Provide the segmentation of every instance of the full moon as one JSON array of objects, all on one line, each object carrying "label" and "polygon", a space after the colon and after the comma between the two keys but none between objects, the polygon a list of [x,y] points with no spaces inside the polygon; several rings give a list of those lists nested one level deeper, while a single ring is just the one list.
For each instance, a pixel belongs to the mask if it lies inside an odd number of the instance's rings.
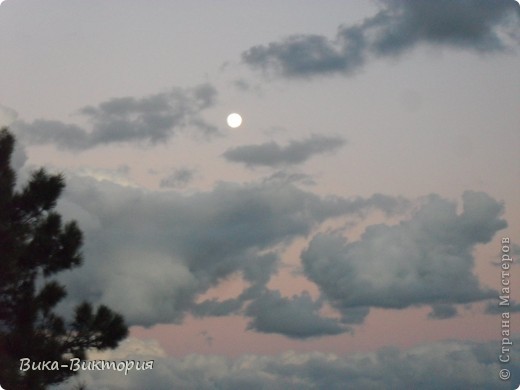
[{"label": "full moon", "polygon": [[237,113],[231,113],[227,118],[227,123],[229,127],[233,128],[237,128],[241,125],[242,121],[242,117]]}]

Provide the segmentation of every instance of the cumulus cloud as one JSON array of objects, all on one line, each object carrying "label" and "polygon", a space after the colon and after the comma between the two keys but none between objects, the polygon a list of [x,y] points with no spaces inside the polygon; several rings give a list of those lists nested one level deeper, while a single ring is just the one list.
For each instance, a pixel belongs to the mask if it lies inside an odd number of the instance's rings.
[{"label": "cumulus cloud", "polygon": [[249,167],[260,166],[264,166],[275,167],[283,165],[292,165],[302,163],[314,156],[313,155],[330,153],[342,147],[346,142],[343,138],[337,137],[314,135],[307,139],[300,141],[291,141],[287,146],[283,147],[274,142],[271,142],[258,145],[247,145],[241,146],[227,150],[223,155],[228,161],[243,163]]},{"label": "cumulus cloud", "polygon": [[208,84],[204,84],[196,87],[187,89],[175,88],[170,91],[140,98],[128,97],[114,98],[98,105],[83,107],[79,112],[91,124],[91,131],[77,125],[64,123],[54,120],[38,119],[29,124],[21,120],[13,123],[13,131],[23,140],[27,143],[36,144],[55,144],[58,148],[74,150],[86,150],[100,145],[133,142],[149,144],[155,144],[165,142],[181,129],[187,126],[193,126],[204,134],[208,135],[217,133],[217,129],[204,121],[201,117],[201,112],[214,104],[217,92],[214,87]]},{"label": "cumulus cloud", "polygon": [[377,14],[356,25],[339,27],[336,37],[332,39],[318,35],[294,35],[278,42],[255,46],[242,53],[242,61],[252,67],[288,77],[307,77],[330,74],[350,74],[360,68],[367,61],[373,58],[398,55],[421,44],[427,44],[472,50],[479,52],[494,52],[505,49],[511,40],[517,45],[520,41],[518,22],[520,14],[518,6],[514,0],[463,0],[459,1],[443,0],[434,1],[424,0],[379,0],[381,8]]},{"label": "cumulus cloud", "polygon": [[313,300],[307,291],[289,298],[282,297],[278,291],[266,290],[260,295],[247,307],[246,314],[252,318],[248,328],[257,331],[265,333],[275,333],[285,335],[292,338],[307,338],[315,336],[334,335],[347,331],[346,327],[340,324],[337,320],[320,316],[319,311],[322,306],[321,302]]},{"label": "cumulus cloud", "polygon": [[353,309],[376,307],[398,309],[418,305],[433,305],[433,316],[437,318],[449,317],[455,314],[451,305],[497,298],[497,292],[482,287],[473,272],[474,266],[473,250],[477,244],[489,242],[497,231],[506,227],[506,222],[499,218],[503,211],[503,205],[485,194],[467,191],[463,195],[463,212],[457,215],[456,203],[443,199],[436,195],[429,196],[411,218],[393,226],[382,224],[369,226],[358,241],[349,243],[342,237],[332,234],[320,234],[314,237],[301,256],[305,275],[319,286],[320,290],[333,306],[344,314],[343,322],[349,322],[349,312]]},{"label": "cumulus cloud", "polygon": [[[367,198],[319,197],[289,184],[263,182],[240,185],[221,183],[211,191],[184,195],[171,191],[146,191],[109,182],[71,176],[59,209],[66,218],[77,219],[85,234],[85,261],[81,269],[62,276],[69,287],[69,304],[84,299],[97,303],[103,302],[123,314],[130,324],[148,326],[160,322],[181,322],[186,313],[197,315],[225,315],[239,311],[243,304],[253,302],[262,296],[263,289],[278,268],[280,251],[295,238],[305,237],[327,219],[343,216],[356,218],[374,209],[390,213],[401,212],[408,204],[407,200],[377,195]],[[201,295],[236,272],[249,284],[236,301],[197,301]],[[316,306],[302,298],[289,302],[288,306],[311,310],[307,319],[315,321]]]},{"label": "cumulus cloud", "polygon": [[[474,274],[472,251],[476,244],[487,242],[495,232],[507,224],[499,218],[503,206],[483,193],[468,192],[463,195],[463,212],[457,215],[455,203],[433,195],[426,198],[410,219],[393,226],[379,225],[369,227],[358,242],[349,243],[334,234],[321,234],[314,237],[302,255],[304,276],[319,286],[321,298],[313,301],[306,293],[286,298],[266,287],[281,265],[280,257],[292,240],[306,237],[331,218],[342,217],[357,222],[372,210],[381,210],[389,216],[409,211],[413,202],[401,198],[376,194],[368,198],[319,197],[292,184],[268,180],[243,184],[220,183],[210,191],[185,194],[172,191],[147,191],[110,182],[71,176],[59,208],[65,218],[77,219],[85,234],[85,261],[81,269],[60,276],[71,294],[62,308],[66,314],[75,302],[86,299],[94,303],[104,303],[122,313],[131,325],[150,326],[157,323],[181,323],[185,315],[208,316],[242,315],[250,319],[250,329],[261,332],[282,334],[293,339],[335,334],[350,330],[349,325],[362,323],[371,307],[402,308],[414,305],[432,305],[434,318],[446,318],[455,314],[450,306],[496,297],[496,292],[482,288]],[[232,275],[240,275],[248,286],[236,297],[225,300],[211,299],[199,301],[205,292],[217,286]],[[320,315],[323,303],[330,303],[341,314],[341,322]]]},{"label": "cumulus cloud", "polygon": [[[322,389],[340,390],[346,389],[424,389],[428,390],[447,389],[504,389],[505,383],[499,379],[497,374],[501,368],[497,359],[497,341],[483,343],[459,341],[449,341],[424,344],[405,350],[389,347],[383,348],[376,352],[365,354],[358,353],[345,356],[316,352],[301,353],[287,352],[278,356],[247,355],[234,359],[218,356],[191,355],[183,358],[164,357],[159,355],[156,347],[150,342],[145,343],[133,339],[120,347],[133,352],[125,356],[115,352],[118,359],[139,359],[132,344],[143,350],[141,360],[154,359],[154,370],[142,371],[131,370],[127,375],[111,371],[80,371],[80,378],[88,388],[122,390],[135,390],[149,388],[161,390],[180,389],[270,389],[278,390],[295,389],[301,390]],[[514,379],[520,377],[520,364],[514,359],[508,366]],[[55,387],[55,390],[69,389],[73,380]],[[514,344],[520,340],[514,339]]]}]

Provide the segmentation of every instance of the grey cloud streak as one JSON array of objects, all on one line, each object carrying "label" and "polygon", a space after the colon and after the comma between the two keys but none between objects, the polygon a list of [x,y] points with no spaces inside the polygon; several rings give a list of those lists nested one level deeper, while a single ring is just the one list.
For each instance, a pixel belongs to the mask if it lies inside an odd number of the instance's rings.
[{"label": "grey cloud streak", "polygon": [[174,88],[168,92],[160,93],[140,98],[128,97],[113,98],[96,106],[88,106],[80,109],[79,113],[85,117],[92,127],[90,131],[73,124],[67,124],[53,120],[39,119],[29,123],[18,121],[12,124],[13,131],[27,144],[55,144],[58,148],[73,150],[85,150],[101,145],[133,142],[151,144],[163,143],[170,139],[179,130],[187,126],[193,126],[205,135],[217,134],[218,130],[213,126],[205,122],[200,115],[202,111],[214,105],[217,93],[216,89],[209,84],[205,84],[186,89]]},{"label": "grey cloud streak", "polygon": [[361,23],[350,26],[340,26],[334,40],[318,35],[294,35],[280,41],[252,47],[242,53],[242,61],[250,67],[262,69],[267,72],[294,78],[333,74],[343,74],[350,75],[359,69],[368,61],[376,57],[396,56],[421,44],[427,44],[472,50],[478,52],[496,52],[509,47],[508,40],[520,43],[520,11],[517,3],[513,0],[462,0],[458,1],[446,0],[380,0],[381,10],[375,15],[366,19]]},{"label": "grey cloud streak", "polygon": [[314,156],[313,155],[330,153],[337,150],[343,146],[346,142],[343,138],[328,136],[314,135],[306,139],[299,141],[293,140],[286,146],[281,146],[274,142],[271,142],[258,145],[245,145],[227,150],[223,155],[228,161],[237,162],[242,163],[249,167],[260,166],[267,166],[272,167],[292,165],[302,163]]}]

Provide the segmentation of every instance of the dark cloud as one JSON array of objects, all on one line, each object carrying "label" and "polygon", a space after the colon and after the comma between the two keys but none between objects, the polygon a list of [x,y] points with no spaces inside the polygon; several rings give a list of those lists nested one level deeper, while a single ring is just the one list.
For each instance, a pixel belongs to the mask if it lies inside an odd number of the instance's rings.
[{"label": "dark cloud", "polygon": [[51,143],[62,149],[83,150],[106,144],[135,142],[149,144],[155,144],[165,142],[175,134],[178,130],[187,126],[193,126],[206,135],[217,133],[217,129],[203,120],[200,115],[203,110],[210,107],[214,104],[216,96],[216,89],[207,83],[193,88],[185,89],[175,88],[170,91],[141,98],[128,97],[116,98],[101,103],[97,106],[88,106],[81,109],[80,114],[84,116],[91,125],[90,131],[76,125],[63,123],[58,121],[39,119],[29,123],[18,121],[13,124],[13,131],[26,142],[33,144],[44,144]]},{"label": "dark cloud", "polygon": [[508,46],[507,39],[519,43],[519,8],[514,0],[463,0],[459,1],[445,0],[432,1],[428,0],[380,0],[382,7],[378,13],[359,24],[351,26],[340,26],[334,40],[318,35],[295,35],[278,42],[255,46],[242,53],[242,59],[248,66],[288,77],[306,77],[338,73],[343,74],[350,74],[361,67],[369,59],[381,56],[396,56],[423,43],[472,50],[479,52],[492,52],[504,49]]},{"label": "dark cloud", "polygon": [[281,334],[293,338],[306,338],[327,335],[335,335],[347,331],[346,327],[340,324],[337,320],[320,316],[319,311],[322,307],[322,303],[314,300],[307,292],[288,298],[282,297],[278,291],[265,290],[262,294],[257,297],[246,309],[246,314],[252,318],[248,328],[260,332]]},{"label": "dark cloud", "polygon": [[[360,241],[348,244],[340,237],[330,234],[317,235],[302,255],[304,275],[317,284],[322,294],[318,301],[304,294],[286,298],[266,287],[281,265],[280,256],[294,239],[306,237],[329,219],[339,217],[357,221],[375,208],[391,215],[409,211],[411,203],[405,199],[376,194],[368,198],[319,197],[288,183],[272,181],[244,184],[221,183],[210,191],[186,195],[172,191],[146,191],[109,182],[71,176],[59,207],[65,217],[78,220],[85,235],[85,262],[81,270],[62,275],[71,295],[62,309],[65,313],[75,301],[87,299],[95,303],[105,303],[122,313],[130,324],[148,326],[158,323],[180,323],[188,312],[200,317],[207,316],[243,315],[250,318],[250,329],[270,333],[279,333],[291,338],[303,338],[345,332],[350,324],[361,324],[371,307],[403,308],[413,305],[433,305],[437,317],[447,316],[447,305],[496,298],[496,292],[482,289],[473,273],[472,250],[477,243],[487,242],[506,223],[498,218],[503,207],[484,193],[464,193],[464,211],[456,214],[456,204],[432,195],[427,198],[411,219],[394,226],[379,225],[368,227]],[[202,295],[233,275],[240,275],[248,286],[235,299],[199,301]],[[329,303],[339,311],[342,322],[319,315],[323,303]]]},{"label": "dark cloud", "polygon": [[363,63],[361,45],[355,42],[342,49],[337,41],[330,41],[325,37],[314,35],[294,35],[281,42],[272,42],[265,46],[254,46],[242,54],[242,60],[247,64],[253,67],[259,67],[265,70],[272,70],[286,76],[304,77],[319,74],[342,72],[348,72],[359,67]]},{"label": "dark cloud", "polygon": [[433,305],[435,317],[452,315],[450,305],[497,298],[497,292],[482,287],[473,272],[474,266],[473,250],[477,244],[488,242],[497,231],[507,226],[506,222],[499,218],[503,211],[503,205],[483,193],[465,192],[463,196],[463,212],[457,215],[456,203],[443,199],[436,195],[429,196],[411,218],[393,226],[381,224],[367,227],[359,241],[349,243],[341,236],[330,234],[320,234],[313,238],[309,246],[301,255],[306,276],[317,284],[323,294],[333,306],[345,314],[344,322],[348,322],[349,310],[369,307],[402,308],[418,305]]},{"label": "dark cloud", "polygon": [[83,150],[95,146],[90,140],[91,136],[87,131],[79,126],[72,124],[66,124],[59,121],[51,120],[38,119],[29,124],[22,121],[18,121],[12,124],[13,131],[24,143],[31,144],[53,144],[62,149]]},{"label": "dark cloud", "polygon": [[520,245],[513,243],[511,246],[511,254],[514,258],[516,260],[515,263],[518,262],[518,258],[520,258]]},{"label": "dark cloud", "polygon": [[315,155],[329,153],[335,151],[344,145],[346,142],[343,138],[339,137],[324,136],[314,135],[307,139],[300,141],[291,141],[287,146],[283,147],[274,142],[271,142],[258,145],[246,145],[227,150],[223,155],[228,161],[243,163],[250,167],[259,166],[266,166],[275,167],[283,165],[292,165],[304,162]]},{"label": "dark cloud", "polygon": [[515,301],[511,300],[509,301],[509,305],[501,306],[498,303],[503,301],[499,299],[499,294],[497,294],[494,301],[489,302],[486,307],[485,313],[492,315],[499,315],[504,312],[515,313],[520,313],[520,304]]},{"label": "dark cloud", "polygon": [[518,5],[515,1],[505,0],[488,1],[484,0],[463,0],[459,1],[441,0],[433,2],[426,0],[386,0],[381,2],[387,6],[373,18],[365,23],[366,28],[374,30],[375,34],[373,49],[378,55],[397,54],[422,42],[470,49],[483,52],[494,51],[504,49],[506,44],[500,36],[499,29],[511,26],[518,30],[518,25],[512,24],[519,15]]},{"label": "dark cloud", "polygon": [[[117,375],[112,371],[82,371],[79,376],[89,388],[103,388],[133,390],[151,388],[159,390],[182,389],[241,389],[308,390],[323,389],[332,390],[355,389],[374,390],[397,389],[453,390],[460,389],[484,389],[495,390],[510,389],[510,381],[501,381],[497,375],[501,368],[497,358],[499,340],[481,343],[453,340],[420,345],[403,351],[392,347],[383,348],[373,353],[357,353],[346,356],[316,352],[301,353],[289,352],[276,356],[245,355],[233,360],[222,356],[191,355],[181,359],[161,356],[153,345],[142,346],[143,342],[139,342],[139,348],[133,348],[133,353],[123,355],[115,351],[104,359],[119,360],[155,360],[154,370],[142,371],[130,370],[127,375]],[[517,359],[512,359],[507,367],[511,372],[513,381],[517,383],[520,376],[520,365]],[[64,390],[72,387],[70,382],[58,386],[56,390]],[[513,338],[513,343],[520,342],[518,338]],[[134,353],[143,350],[141,354]]]},{"label": "dark cloud", "polygon": [[[319,197],[289,184],[266,182],[238,185],[221,183],[211,191],[184,195],[172,191],[149,192],[108,182],[71,176],[67,181],[68,186],[60,206],[64,216],[78,220],[85,233],[85,262],[81,270],[63,276],[70,287],[70,301],[85,299],[95,302],[103,302],[123,313],[130,324],[147,326],[160,322],[180,322],[185,314],[192,311],[197,315],[222,315],[236,311],[241,303],[252,302],[260,296],[264,287],[279,265],[279,252],[294,239],[306,236],[327,219],[342,216],[357,218],[375,208],[391,213],[406,207],[406,200],[378,195],[368,198]],[[250,285],[239,298],[240,302],[197,301],[199,296],[237,272]]]},{"label": "dark cloud", "polygon": [[172,173],[160,181],[160,188],[181,188],[185,186],[192,181],[194,176],[194,171],[191,169],[185,168],[181,168],[176,170]]},{"label": "dark cloud", "polygon": [[228,299],[223,301],[219,301],[216,299],[212,299],[210,300],[206,300],[200,303],[194,304],[190,312],[196,317],[215,316],[215,317],[226,316],[237,313],[241,309],[243,302],[239,299]]}]

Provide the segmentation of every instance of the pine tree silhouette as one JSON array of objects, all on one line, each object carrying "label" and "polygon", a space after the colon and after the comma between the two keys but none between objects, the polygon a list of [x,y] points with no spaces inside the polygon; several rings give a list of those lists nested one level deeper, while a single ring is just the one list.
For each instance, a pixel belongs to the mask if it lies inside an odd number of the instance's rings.
[{"label": "pine tree silhouette", "polygon": [[57,273],[80,266],[82,262],[81,248],[83,243],[82,233],[74,221],[63,224],[61,216],[55,211],[57,201],[65,186],[63,176],[48,174],[43,168],[34,172],[26,185],[19,191],[15,191],[16,175],[10,164],[16,138],[4,127],[0,132],[0,384],[8,390],[21,389],[34,390],[45,389],[47,385],[59,383],[77,373],[68,369],[50,370],[20,370],[22,358],[28,358],[33,362],[56,361],[67,365],[73,356],[85,360],[87,348],[101,349],[114,348],[129,334],[123,317],[102,304],[95,311],[87,301],[76,307],[73,319],[68,322],[53,312],[54,307],[66,296],[66,288],[51,277]]}]

